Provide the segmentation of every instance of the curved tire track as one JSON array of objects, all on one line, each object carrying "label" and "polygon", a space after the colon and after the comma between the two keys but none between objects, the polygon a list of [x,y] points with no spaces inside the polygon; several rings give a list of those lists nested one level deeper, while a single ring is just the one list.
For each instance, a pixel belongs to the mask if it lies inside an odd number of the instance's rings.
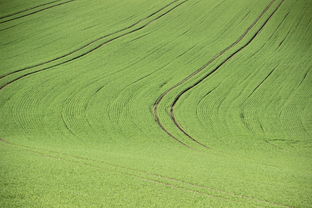
[{"label": "curved tire track", "polygon": [[[158,113],[158,109],[161,102],[170,92],[182,85],[201,72],[223,55],[243,40],[261,19],[274,3],[277,0],[272,0],[264,9],[251,25],[249,26],[239,38],[227,47],[225,48],[217,54],[205,64],[182,80],[161,94],[154,103],[153,108],[153,110],[154,118],[157,123],[168,135],[174,139],[179,141],[179,142],[184,144],[165,127],[160,120]],[[185,135],[192,141],[207,149],[210,148],[204,144],[200,142],[189,134],[186,131],[177,121],[174,115],[174,107],[182,95],[197,85],[202,81],[212,74],[215,71],[223,65],[223,64],[214,70],[212,72],[205,76],[205,78],[201,79],[200,82],[192,86],[185,89],[181,92],[176,97],[170,108],[170,116],[176,127]]]},{"label": "curved tire track", "polygon": [[234,52],[223,61],[216,67],[211,71],[199,80],[192,85],[180,92],[175,98],[173,102],[170,107],[170,116],[175,125],[188,137],[193,140],[195,140],[181,125],[178,121],[176,117],[174,112],[175,108],[176,105],[182,96],[186,93],[191,90],[198,85],[203,81],[212,75],[216,72],[226,63],[240,52],[249,45],[253,42],[253,41],[258,35],[269,21],[280,7],[283,3],[286,0],[282,0],[278,5],[276,8],[258,30],[252,37],[248,42]]}]

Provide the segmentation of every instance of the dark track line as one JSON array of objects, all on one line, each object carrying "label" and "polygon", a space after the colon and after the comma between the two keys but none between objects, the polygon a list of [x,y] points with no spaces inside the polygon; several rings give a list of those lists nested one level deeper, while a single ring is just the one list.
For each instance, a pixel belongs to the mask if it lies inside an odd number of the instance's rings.
[{"label": "dark track line", "polygon": [[[0,24],[6,23],[11,21],[15,20],[28,16],[44,11],[49,9],[52,8],[66,4],[77,0],[69,0],[64,2],[63,2],[53,5],[37,10],[27,14],[22,14],[24,15],[19,16],[6,20],[0,22]],[[42,6],[50,4],[57,2],[59,1],[55,1],[41,5]],[[15,14],[23,13],[22,12],[31,10],[32,9],[27,9],[23,11],[21,11]],[[39,6],[35,7],[33,8],[36,8],[41,7]],[[12,15],[6,15],[9,17]],[[4,17],[0,18],[1,19],[6,17]]]},{"label": "dark track line", "polygon": [[33,65],[17,70],[8,73],[3,75],[0,75],[0,79],[13,74],[26,70],[40,66],[53,62],[66,57],[75,53],[103,39],[124,31],[133,27],[137,25],[143,21],[155,15],[173,4],[180,0],[173,0],[173,1],[149,15],[128,26],[111,33],[104,35],[87,43],[84,45],[65,54],[57,57],[50,60]]},{"label": "dark track line", "polygon": [[[96,50],[109,43],[120,38],[138,31],[141,30],[157,20],[164,16],[168,14],[175,9],[183,4],[189,0],[185,0],[180,3],[176,5],[172,8],[162,14],[158,16],[141,26],[128,32],[126,32],[113,38],[106,41],[87,51],[68,60],[55,64],[51,66],[34,71],[27,73],[16,78],[6,83],[0,87],[0,91],[1,90],[6,87],[19,80],[34,74],[51,69],[55,67],[59,66],[85,56]],[[5,75],[1,77],[0,78],[1,79],[11,74],[31,68],[42,65],[67,56],[77,51],[78,51],[78,49],[73,52],[70,52],[70,53],[46,62],[22,69]],[[92,43],[90,43],[85,46],[81,48],[81,49],[91,44]],[[173,1],[176,2],[177,0]],[[172,4],[171,2],[170,5]]]},{"label": "dark track line", "polygon": [[[0,28],[0,32],[13,28],[17,26],[18,24],[11,26],[1,29]],[[0,77],[1,77],[1,76],[0,75]]]},{"label": "dark track line", "polygon": [[61,0],[54,0],[56,1],[49,2],[35,6],[30,8],[24,9],[20,11],[6,15],[0,17],[0,19],[2,19],[12,16],[25,12],[30,10],[35,9],[39,7],[45,6],[56,2],[63,1]]},{"label": "dark track line", "polygon": [[[246,36],[251,30],[259,21],[263,16],[270,8],[276,0],[272,0],[264,9],[260,14],[255,20],[245,31],[238,39],[218,53],[211,59],[205,64],[182,80],[173,86],[162,93],[153,104],[153,114],[154,118],[157,123],[161,128],[164,131],[171,137],[174,139],[179,141],[179,139],[175,136],[167,129],[164,126],[161,122],[158,113],[158,108],[160,104],[164,97],[165,97],[172,91],[183,84],[205,69],[218,58],[220,57],[229,50],[231,49],[244,39]],[[194,142],[207,149],[208,147],[189,135],[185,130],[181,131],[190,139]],[[182,129],[183,129],[180,124],[176,126],[181,130]],[[170,111],[171,113],[172,115],[172,111]]]},{"label": "dark track line", "polygon": [[263,83],[267,80],[276,69],[278,66],[278,65],[272,69],[267,75],[256,87],[257,88],[254,88],[252,92],[248,95],[246,100],[245,101],[255,93],[258,89],[259,88],[261,87]]},{"label": "dark track line", "polygon": [[[177,103],[182,96],[187,92],[191,90],[198,85],[203,81],[212,75],[216,72],[226,63],[244,49],[249,45],[252,43],[252,42],[258,35],[266,25],[272,17],[281,6],[285,0],[281,0],[281,1],[272,13],[261,26],[248,42],[234,52],[229,56],[215,68],[199,80],[192,85],[180,92],[175,98],[173,102],[170,107],[170,112],[171,112],[170,116],[175,125],[189,138],[193,140],[196,140],[184,129],[183,129],[181,125],[177,120],[174,113],[174,109]],[[270,74],[268,76],[274,71],[273,69]]]}]

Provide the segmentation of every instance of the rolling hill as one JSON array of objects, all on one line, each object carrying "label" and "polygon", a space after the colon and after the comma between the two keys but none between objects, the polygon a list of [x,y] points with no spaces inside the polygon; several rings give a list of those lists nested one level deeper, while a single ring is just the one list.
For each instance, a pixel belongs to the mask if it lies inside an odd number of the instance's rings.
[{"label": "rolling hill", "polygon": [[261,1],[239,0],[210,1],[190,0],[126,0],[122,1],[106,0],[31,0],[27,1],[1,0],[0,8],[0,207],[27,207],[85,207],[92,208],[147,207],[212,208],[227,207],[288,207],[305,208],[312,207],[312,32],[312,2],[308,0],[265,0]]}]

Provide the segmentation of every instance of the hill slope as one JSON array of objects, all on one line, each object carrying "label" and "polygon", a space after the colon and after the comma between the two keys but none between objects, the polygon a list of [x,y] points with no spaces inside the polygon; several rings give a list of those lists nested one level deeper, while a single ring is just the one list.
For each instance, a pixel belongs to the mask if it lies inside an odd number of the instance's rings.
[{"label": "hill slope", "polygon": [[312,81],[311,71],[312,65],[312,3],[308,0],[267,0],[254,2],[247,0],[206,1],[192,0],[162,0],[156,1],[138,0],[126,1],[100,0],[65,0],[45,1],[34,0],[26,2],[16,1],[0,1],[0,37],[1,41],[0,72],[0,207],[234,207],[311,207],[312,181],[311,145],[312,125],[311,103]]}]

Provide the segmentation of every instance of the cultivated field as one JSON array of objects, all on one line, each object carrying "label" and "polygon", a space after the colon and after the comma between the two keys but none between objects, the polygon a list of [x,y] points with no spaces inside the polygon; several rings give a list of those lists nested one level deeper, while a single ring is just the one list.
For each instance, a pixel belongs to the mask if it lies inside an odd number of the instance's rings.
[{"label": "cultivated field", "polygon": [[0,207],[7,208],[101,208],[254,208],[258,207],[305,208],[312,207],[312,0],[121,0],[0,0]]}]

